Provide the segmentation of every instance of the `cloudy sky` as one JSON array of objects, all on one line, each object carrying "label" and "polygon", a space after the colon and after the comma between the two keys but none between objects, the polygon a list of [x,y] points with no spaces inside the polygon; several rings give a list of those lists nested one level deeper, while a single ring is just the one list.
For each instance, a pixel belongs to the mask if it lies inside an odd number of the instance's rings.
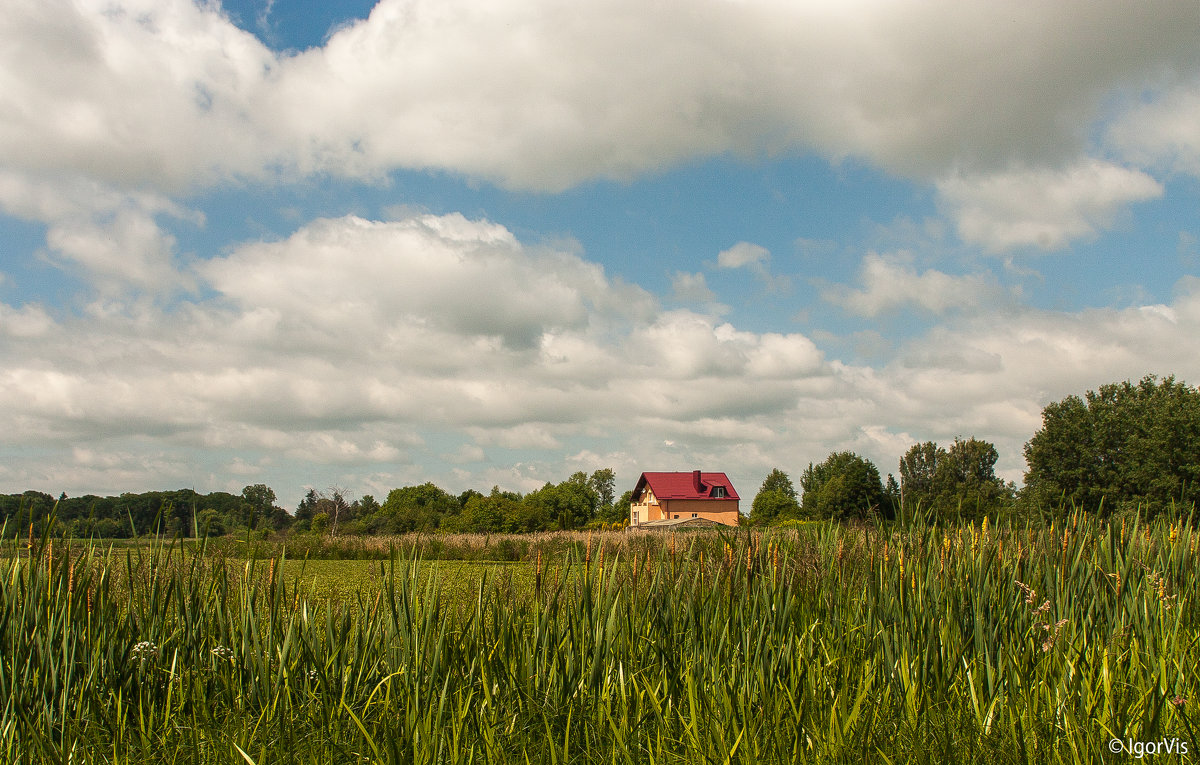
[{"label": "cloudy sky", "polygon": [[748,498],[773,466],[793,473],[843,448],[871,457],[886,475],[912,442],[974,436],[996,443],[1003,477],[1021,482],[1023,450],[1049,401],[1150,372],[1200,383],[1200,6],[1194,2],[794,2],[790,0],[383,0],[379,1],[10,0],[0,18],[0,492],[105,493],[186,487],[212,492],[264,481],[292,508],[307,488],[343,487],[356,497],[430,479],[449,489],[531,489],[579,470],[615,467],[622,490],[643,470],[725,470]]}]

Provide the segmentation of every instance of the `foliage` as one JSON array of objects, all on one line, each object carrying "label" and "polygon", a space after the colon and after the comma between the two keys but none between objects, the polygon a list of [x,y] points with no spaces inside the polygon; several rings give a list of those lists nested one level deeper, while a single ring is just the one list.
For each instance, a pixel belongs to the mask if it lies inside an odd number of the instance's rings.
[{"label": "foliage", "polygon": [[809,517],[825,519],[864,518],[871,513],[884,514],[887,509],[882,481],[875,465],[868,460],[851,452],[835,452],[819,465],[810,464],[801,477],[802,496],[801,505],[803,513]]},{"label": "foliage", "polygon": [[306,577],[285,559],[228,562],[204,548],[140,548],[121,554],[91,546],[66,548],[39,538],[29,551],[11,547],[0,588],[0,758],[7,762],[562,763],[619,762],[1109,762],[1109,741],[1196,741],[1200,613],[1194,606],[1197,534],[1188,524],[1106,525],[1078,514],[1059,528],[910,525],[900,529],[814,524],[794,530],[693,538],[641,536],[661,546],[617,560],[589,545],[555,564],[490,567],[494,573],[396,558],[330,587],[336,566]]},{"label": "foliage", "polygon": [[956,438],[949,451],[930,441],[912,446],[900,461],[899,470],[901,476],[899,490],[902,503],[909,512],[918,509],[939,520],[978,520],[986,516],[997,518],[1011,503],[1012,490],[993,471],[999,455],[993,444],[973,437],[969,439]]},{"label": "foliage", "polygon": [[789,476],[776,467],[768,474],[753,501],[749,520],[756,525],[765,525],[778,519],[797,518],[800,512],[800,506],[795,488]]},{"label": "foliage", "polygon": [[1101,386],[1098,391],[1089,391],[1083,399],[1072,395],[1043,409],[1043,426],[1024,447],[1028,465],[1022,499],[1029,505],[1054,505],[1065,501],[1091,512],[1109,512],[1140,507],[1145,514],[1154,515],[1173,505],[1192,506],[1200,499],[1200,391],[1170,377],[1160,380],[1149,375],[1135,385],[1128,381]]}]

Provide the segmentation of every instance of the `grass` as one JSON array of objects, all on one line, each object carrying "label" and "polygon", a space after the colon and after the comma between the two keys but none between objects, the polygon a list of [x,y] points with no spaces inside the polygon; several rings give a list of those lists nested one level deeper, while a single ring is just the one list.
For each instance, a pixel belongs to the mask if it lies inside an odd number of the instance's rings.
[{"label": "grass", "polygon": [[506,565],[391,558],[387,561],[241,560],[168,546],[117,551],[36,542],[27,555],[7,558],[0,592],[0,761],[43,763],[393,763],[1076,762],[1112,762],[1108,741],[1183,740],[1196,749],[1194,710],[1200,697],[1200,615],[1195,602],[1196,534],[1188,525],[1110,526],[1079,516],[1056,528],[817,527],[778,533],[638,539],[601,554],[599,541],[559,557]]}]

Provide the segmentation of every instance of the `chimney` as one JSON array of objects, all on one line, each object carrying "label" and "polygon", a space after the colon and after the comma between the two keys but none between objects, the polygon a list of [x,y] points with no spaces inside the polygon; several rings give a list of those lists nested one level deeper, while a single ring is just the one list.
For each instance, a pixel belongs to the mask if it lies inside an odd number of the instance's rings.
[{"label": "chimney", "polygon": [[693,487],[697,493],[703,493],[704,485],[702,481],[700,470],[694,470],[692,474],[693,478]]}]

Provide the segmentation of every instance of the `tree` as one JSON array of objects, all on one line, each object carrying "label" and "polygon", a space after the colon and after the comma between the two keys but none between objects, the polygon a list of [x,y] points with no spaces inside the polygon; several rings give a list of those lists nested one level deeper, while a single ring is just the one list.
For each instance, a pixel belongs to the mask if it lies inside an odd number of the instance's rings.
[{"label": "tree", "polygon": [[801,477],[802,496],[801,507],[806,515],[825,519],[864,518],[868,513],[880,511],[884,501],[884,489],[878,470],[870,461],[851,452],[832,453],[823,463],[816,465],[810,464]]},{"label": "tree", "polygon": [[257,484],[244,487],[241,493],[243,502],[242,515],[242,522],[253,531],[256,527],[259,519],[267,519],[271,518],[276,496],[273,490],[265,484]]},{"label": "tree", "polygon": [[614,512],[615,472],[612,468],[605,468],[594,471],[588,480],[588,486],[596,493],[598,500],[597,517],[609,523],[619,519]]},{"label": "tree", "polygon": [[464,509],[458,499],[431,482],[415,486],[409,486],[391,490],[381,508],[380,513],[385,519],[388,529],[394,533],[404,533],[437,529],[448,516],[456,516]]},{"label": "tree", "polygon": [[957,438],[948,451],[931,441],[913,445],[900,461],[901,481],[899,491],[904,508],[910,511],[920,508],[934,517],[943,519],[978,518],[990,513],[995,516],[1009,504],[1011,490],[993,471],[999,454],[993,444],[972,437],[968,439]]},{"label": "tree", "polygon": [[1161,380],[1150,374],[1135,385],[1128,381],[1105,385],[1081,398],[1073,395],[1043,408],[1043,426],[1026,445],[1024,450],[1028,468],[1021,500],[1028,506],[1044,508],[1065,502],[1090,512],[1141,509],[1153,516],[1174,502],[1193,506],[1200,498],[1200,391],[1170,377]]},{"label": "tree", "polygon": [[758,525],[764,525],[772,521],[799,517],[800,505],[797,501],[796,490],[789,476],[776,467],[768,474],[753,501],[749,520]]},{"label": "tree", "polygon": [[935,478],[938,464],[946,455],[946,451],[930,440],[912,446],[901,459],[899,464],[901,501],[905,508],[911,509],[919,507],[928,508],[935,497]]}]

